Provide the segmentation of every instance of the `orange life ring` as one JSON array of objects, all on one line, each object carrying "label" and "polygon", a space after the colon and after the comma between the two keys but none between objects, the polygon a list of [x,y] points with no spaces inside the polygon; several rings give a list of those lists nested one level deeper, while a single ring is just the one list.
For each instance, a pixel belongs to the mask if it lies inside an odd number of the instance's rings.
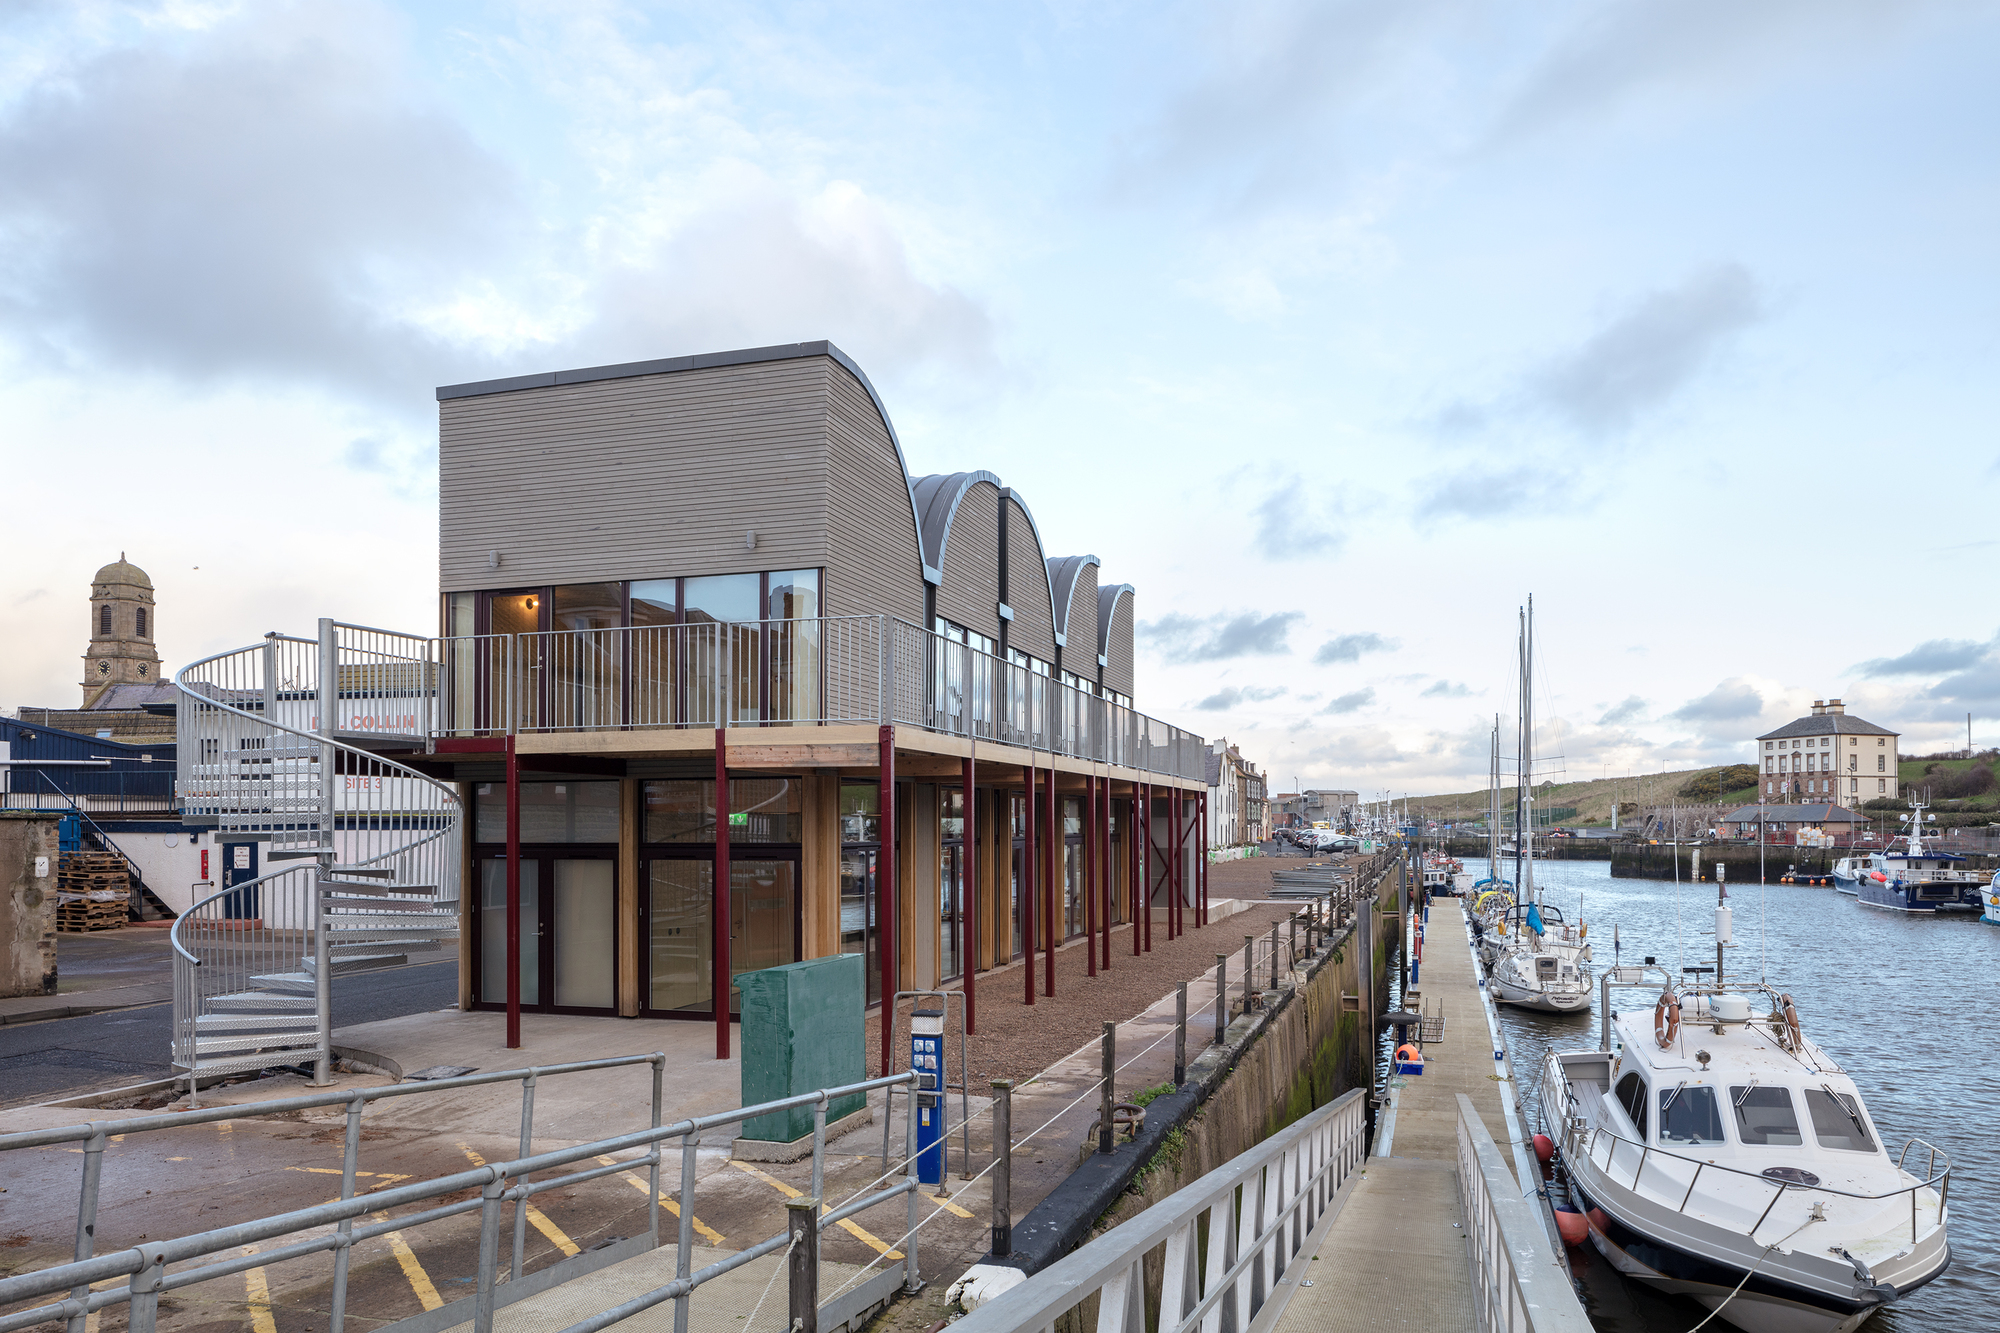
[{"label": "orange life ring", "polygon": [[1788,1049],[1795,1052],[1802,1048],[1802,1034],[1796,1008],[1788,993],[1781,996],[1781,1000],[1787,1039]]},{"label": "orange life ring", "polygon": [[1680,1023],[1680,1005],[1678,997],[1668,990],[1660,998],[1655,1007],[1655,1039],[1661,1049],[1670,1049],[1677,1039]]}]

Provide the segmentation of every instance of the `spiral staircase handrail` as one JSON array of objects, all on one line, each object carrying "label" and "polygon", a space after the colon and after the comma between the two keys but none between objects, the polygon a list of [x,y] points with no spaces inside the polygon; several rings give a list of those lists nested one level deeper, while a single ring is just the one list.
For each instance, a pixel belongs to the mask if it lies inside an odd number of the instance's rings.
[{"label": "spiral staircase handrail", "polygon": [[[440,792],[456,812],[461,800],[450,784],[366,749],[313,732],[298,729],[191,689],[183,679],[189,672],[239,654],[261,651],[257,644],[214,654],[187,664],[176,670],[172,681],[177,691],[205,705],[225,711],[272,729],[335,748],[396,769],[403,776],[416,778]],[[194,903],[176,919],[169,931],[170,941],[177,952],[198,967],[201,960],[188,951],[180,934],[184,923],[195,920],[196,909],[229,895],[294,872],[300,867],[286,867],[225,888]],[[439,830],[400,847],[365,858],[358,864],[366,864],[406,852],[444,836],[445,830]],[[318,642],[280,635],[295,642]]]}]

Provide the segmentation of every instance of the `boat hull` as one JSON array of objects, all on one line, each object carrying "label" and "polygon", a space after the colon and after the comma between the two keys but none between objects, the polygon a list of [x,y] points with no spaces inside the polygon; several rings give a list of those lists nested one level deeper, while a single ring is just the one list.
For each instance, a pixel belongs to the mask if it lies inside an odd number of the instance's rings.
[{"label": "boat hull", "polygon": [[1833,886],[1838,892],[1851,896],[1858,896],[1860,887],[1859,881],[1853,877],[1842,875],[1836,872],[1833,877]]},{"label": "boat hull", "polygon": [[[1958,886],[1921,881],[1900,885],[1892,881],[1887,884],[1868,879],[1858,881],[1858,901],[1864,906],[1885,910],[1922,914],[1952,913],[1973,910],[1973,906],[1963,901]],[[1928,891],[1950,896],[1926,897]]]},{"label": "boat hull", "polygon": [[1587,989],[1581,992],[1549,992],[1527,988],[1493,976],[1489,981],[1495,1003],[1542,1012],[1565,1014],[1587,1013],[1590,1006],[1590,999]]},{"label": "boat hull", "polygon": [[[1589,1219],[1591,1244],[1621,1274],[1669,1294],[1688,1296],[1718,1314],[1720,1321],[1753,1333],[1850,1333],[1888,1304],[1880,1300],[1844,1301],[1758,1276],[1748,1270],[1706,1259],[1636,1232],[1617,1219],[1580,1189],[1576,1191]],[[1950,1265],[1949,1246],[1935,1270],[1897,1292],[1899,1297],[1934,1279]]]}]

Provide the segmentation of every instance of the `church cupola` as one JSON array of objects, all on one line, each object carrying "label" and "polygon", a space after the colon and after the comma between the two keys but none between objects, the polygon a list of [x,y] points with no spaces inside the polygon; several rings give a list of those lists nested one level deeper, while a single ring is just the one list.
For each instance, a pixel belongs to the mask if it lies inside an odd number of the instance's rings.
[{"label": "church cupola", "polygon": [[159,680],[161,661],[154,645],[157,628],[153,586],[146,572],[125,560],[122,551],[119,560],[98,570],[93,579],[90,608],[90,642],[85,658],[84,707],[90,707],[108,686],[123,684],[153,685]]}]

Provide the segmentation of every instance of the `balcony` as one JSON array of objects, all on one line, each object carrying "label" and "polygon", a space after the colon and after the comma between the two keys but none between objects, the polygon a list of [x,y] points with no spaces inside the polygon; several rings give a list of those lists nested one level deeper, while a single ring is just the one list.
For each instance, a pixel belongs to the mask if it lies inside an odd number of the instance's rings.
[{"label": "balcony", "polygon": [[895,724],[1183,779],[1201,779],[1206,748],[1202,738],[1081,689],[890,617],[829,617],[444,638],[435,643],[437,735],[479,737],[535,732],[797,727]]}]

